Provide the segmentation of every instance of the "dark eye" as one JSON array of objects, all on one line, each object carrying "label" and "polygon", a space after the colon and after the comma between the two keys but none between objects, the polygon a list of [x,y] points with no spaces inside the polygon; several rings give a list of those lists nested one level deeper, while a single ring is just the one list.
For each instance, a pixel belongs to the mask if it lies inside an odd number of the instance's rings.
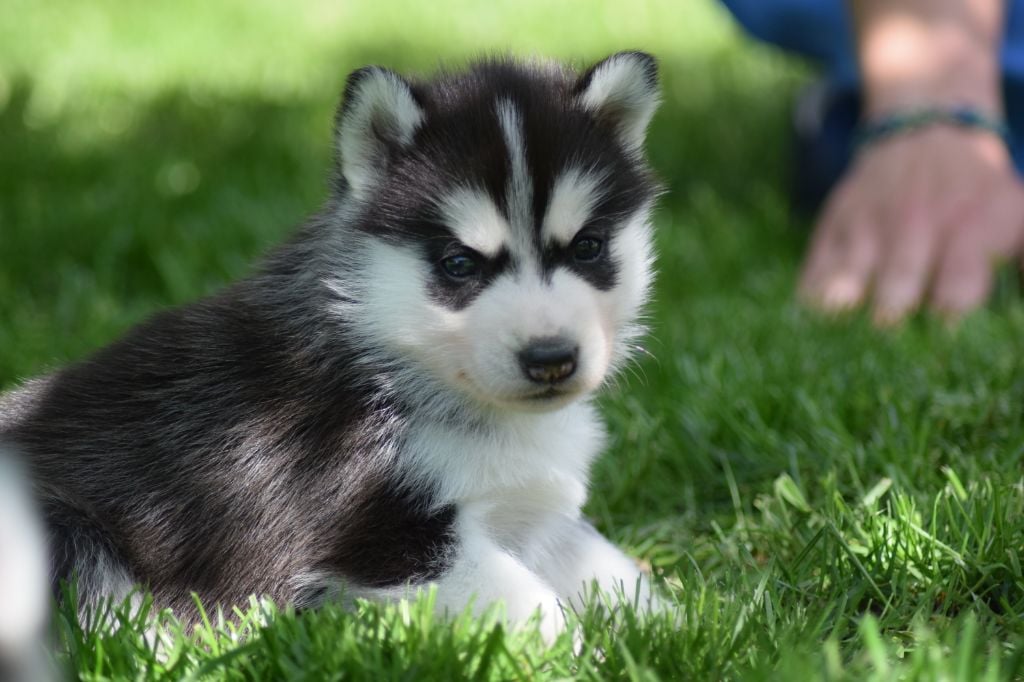
[{"label": "dark eye", "polygon": [[592,237],[578,237],[572,244],[572,252],[575,260],[583,262],[591,262],[597,260],[600,256],[603,250],[603,244],[602,240]]},{"label": "dark eye", "polygon": [[478,271],[478,266],[477,262],[472,256],[465,254],[458,254],[444,258],[441,262],[441,267],[448,276],[454,279],[464,279],[475,275]]}]

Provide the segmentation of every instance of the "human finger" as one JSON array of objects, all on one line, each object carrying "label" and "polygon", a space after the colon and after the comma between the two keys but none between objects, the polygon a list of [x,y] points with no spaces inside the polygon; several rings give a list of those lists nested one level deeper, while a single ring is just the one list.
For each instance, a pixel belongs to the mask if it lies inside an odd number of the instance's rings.
[{"label": "human finger", "polygon": [[990,256],[975,243],[962,243],[950,242],[937,269],[931,297],[931,305],[934,310],[947,317],[955,319],[980,306],[986,301],[992,289],[994,264]]},{"label": "human finger", "polygon": [[984,304],[991,292],[994,280],[994,272],[1001,261],[1009,260],[1024,244],[1024,194],[1014,189],[1001,193],[983,205],[983,211],[970,217],[960,229],[952,230],[937,268],[931,294],[931,306],[938,312],[954,317],[958,317]]},{"label": "human finger", "polygon": [[924,295],[934,262],[940,226],[919,206],[905,213],[902,226],[889,225],[887,229],[898,230],[887,253],[883,255],[873,294],[873,317],[876,323],[884,326],[897,323],[918,306]]},{"label": "human finger", "polygon": [[818,227],[816,238],[808,257],[800,287],[801,297],[812,306],[828,311],[838,311],[859,305],[864,298],[877,258],[877,236],[873,231],[867,216],[860,213],[861,209],[852,206],[850,211],[840,210],[828,214]]}]

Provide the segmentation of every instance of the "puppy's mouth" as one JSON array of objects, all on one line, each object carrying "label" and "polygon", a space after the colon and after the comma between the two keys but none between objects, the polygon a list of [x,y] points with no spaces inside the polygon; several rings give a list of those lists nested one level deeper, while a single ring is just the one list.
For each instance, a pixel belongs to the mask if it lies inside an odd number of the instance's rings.
[{"label": "puppy's mouth", "polygon": [[530,401],[544,401],[563,396],[568,392],[552,386],[541,391],[524,396],[524,399]]},{"label": "puppy's mouth", "polygon": [[573,398],[579,393],[578,386],[564,386],[552,385],[531,393],[520,396],[519,400],[526,403],[540,405],[562,401]]}]

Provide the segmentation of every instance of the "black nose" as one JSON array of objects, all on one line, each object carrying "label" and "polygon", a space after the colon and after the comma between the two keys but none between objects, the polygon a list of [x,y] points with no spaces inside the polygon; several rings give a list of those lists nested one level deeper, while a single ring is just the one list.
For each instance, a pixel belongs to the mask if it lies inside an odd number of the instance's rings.
[{"label": "black nose", "polygon": [[566,339],[557,337],[534,338],[519,354],[520,363],[526,376],[532,381],[537,383],[554,384],[568,379],[576,370],[578,350],[578,346]]}]

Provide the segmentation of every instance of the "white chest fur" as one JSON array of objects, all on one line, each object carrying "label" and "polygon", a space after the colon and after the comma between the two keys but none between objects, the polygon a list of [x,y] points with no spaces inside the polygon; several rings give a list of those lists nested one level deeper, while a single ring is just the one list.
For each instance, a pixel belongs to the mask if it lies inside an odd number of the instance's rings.
[{"label": "white chest fur", "polygon": [[[477,612],[496,602],[503,603],[509,620],[522,623],[541,609],[541,633],[550,640],[564,627],[563,606],[581,604],[580,595],[592,579],[609,595],[642,582],[642,600],[649,592],[636,565],[580,518],[580,509],[586,498],[589,467],[604,442],[604,428],[592,405],[580,402],[553,413],[505,415],[484,427],[443,427],[432,421],[412,425],[397,456],[409,486],[433,489],[439,505],[454,504],[457,509],[454,531],[457,539],[444,574],[432,581],[437,587],[435,607],[441,612],[460,613],[471,603]],[[406,585],[383,588],[348,587],[352,595],[391,599],[408,596],[423,584],[414,582]]]},{"label": "white chest fur", "polygon": [[603,445],[605,431],[592,405],[584,402],[573,404],[555,412],[534,414],[524,413],[504,415],[483,427],[453,427],[434,424],[413,425],[399,458],[409,482],[418,486],[428,486],[436,491],[438,504],[506,506],[561,513],[578,511],[585,498],[590,464]]}]

